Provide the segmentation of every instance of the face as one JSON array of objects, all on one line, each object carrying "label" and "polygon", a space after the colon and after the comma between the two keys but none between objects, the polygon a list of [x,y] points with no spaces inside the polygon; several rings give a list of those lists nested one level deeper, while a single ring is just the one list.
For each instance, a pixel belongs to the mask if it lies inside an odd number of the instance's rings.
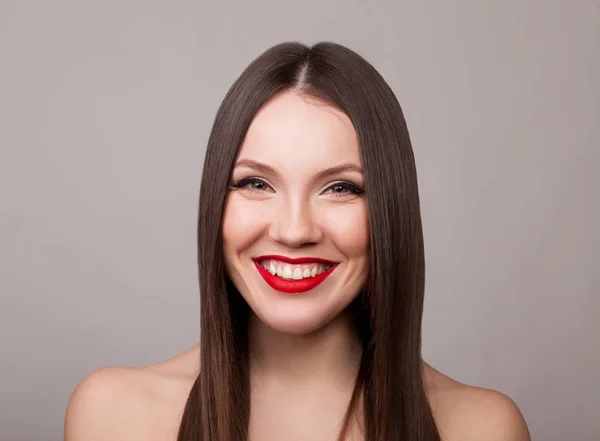
[{"label": "face", "polygon": [[363,288],[367,278],[369,242],[367,207],[358,138],[350,119],[346,114],[314,98],[302,97],[289,90],[272,98],[256,114],[241,145],[232,174],[223,219],[223,241],[227,274],[256,315],[266,325],[281,332],[293,334],[305,334],[323,327],[347,307]]}]

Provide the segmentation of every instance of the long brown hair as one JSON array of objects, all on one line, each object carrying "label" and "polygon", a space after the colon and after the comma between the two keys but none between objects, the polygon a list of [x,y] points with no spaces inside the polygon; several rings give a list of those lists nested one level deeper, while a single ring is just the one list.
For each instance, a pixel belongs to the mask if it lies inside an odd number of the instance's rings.
[{"label": "long brown hair", "polygon": [[348,48],[331,42],[321,42],[310,47],[297,42],[285,42],[270,48],[252,61],[230,88],[217,112],[208,143],[200,186],[198,229],[198,264],[201,299],[200,326],[200,372],[192,388],[184,410],[177,441],[243,441],[247,439],[250,411],[249,365],[247,331],[247,319],[249,308],[225,272],[221,230],[223,214],[230,176],[237,153],[252,119],[260,107],[277,93],[290,89],[305,96],[319,98],[345,112],[350,118],[357,132],[362,154],[370,231],[369,277],[364,289],[351,305],[363,345],[363,353],[353,395],[348,407],[340,435],[340,441],[345,435],[359,399],[363,400],[364,417],[363,422],[365,441],[439,441],[440,437],[434,421],[422,378],[421,337],[425,271],[422,226],[414,156],[402,109],[388,84],[369,62]]}]

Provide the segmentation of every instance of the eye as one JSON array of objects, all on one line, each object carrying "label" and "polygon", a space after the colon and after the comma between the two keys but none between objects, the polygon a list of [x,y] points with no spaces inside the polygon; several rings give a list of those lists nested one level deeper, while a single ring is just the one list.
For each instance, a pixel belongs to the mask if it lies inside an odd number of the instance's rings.
[{"label": "eye", "polygon": [[260,192],[268,188],[272,188],[262,180],[258,178],[248,177],[250,178],[245,178],[238,181],[233,184],[232,183],[232,187],[238,189],[246,189],[252,192]]},{"label": "eye", "polygon": [[334,184],[324,191],[327,193],[330,189],[332,194],[334,194],[336,198],[340,198],[350,194],[351,195],[360,195],[364,194],[364,190],[358,186],[350,182],[339,182]]}]

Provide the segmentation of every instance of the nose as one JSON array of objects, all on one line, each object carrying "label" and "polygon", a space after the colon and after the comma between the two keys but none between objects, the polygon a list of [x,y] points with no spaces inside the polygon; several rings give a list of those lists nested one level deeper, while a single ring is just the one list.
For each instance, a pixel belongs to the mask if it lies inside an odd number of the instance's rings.
[{"label": "nose", "polygon": [[281,204],[270,223],[269,230],[269,236],[274,240],[291,247],[296,248],[308,244],[313,244],[320,241],[323,233],[313,214],[313,210],[310,204],[298,198],[286,198]]}]

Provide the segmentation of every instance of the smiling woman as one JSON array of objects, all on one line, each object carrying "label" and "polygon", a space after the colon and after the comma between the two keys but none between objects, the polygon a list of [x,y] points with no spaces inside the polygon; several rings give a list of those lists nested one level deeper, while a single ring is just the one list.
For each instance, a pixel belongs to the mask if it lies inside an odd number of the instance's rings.
[{"label": "smiling woman", "polygon": [[[251,335],[264,335],[263,327],[285,334],[306,334],[323,327],[343,312],[367,282],[369,239],[368,214],[359,144],[351,120],[342,112],[292,90],[287,90],[274,96],[259,110],[252,121],[239,151],[223,216],[223,243],[227,274],[250,307],[251,317],[250,326],[256,326]],[[304,294],[292,299],[282,294]]]},{"label": "smiling woman", "polygon": [[89,375],[76,389],[67,408],[66,441],[135,439],[192,441],[349,440],[456,441],[485,440],[527,441],[529,437],[523,418],[511,399],[498,392],[460,384],[432,368],[421,358],[421,329],[425,275],[424,250],[415,160],[401,107],[384,79],[367,61],[349,49],[333,43],[320,43],[310,47],[290,41],[270,48],[252,62],[231,87],[217,113],[208,144],[200,189],[198,229],[198,262],[201,299],[200,345],[163,363],[139,368],[103,368]]}]

